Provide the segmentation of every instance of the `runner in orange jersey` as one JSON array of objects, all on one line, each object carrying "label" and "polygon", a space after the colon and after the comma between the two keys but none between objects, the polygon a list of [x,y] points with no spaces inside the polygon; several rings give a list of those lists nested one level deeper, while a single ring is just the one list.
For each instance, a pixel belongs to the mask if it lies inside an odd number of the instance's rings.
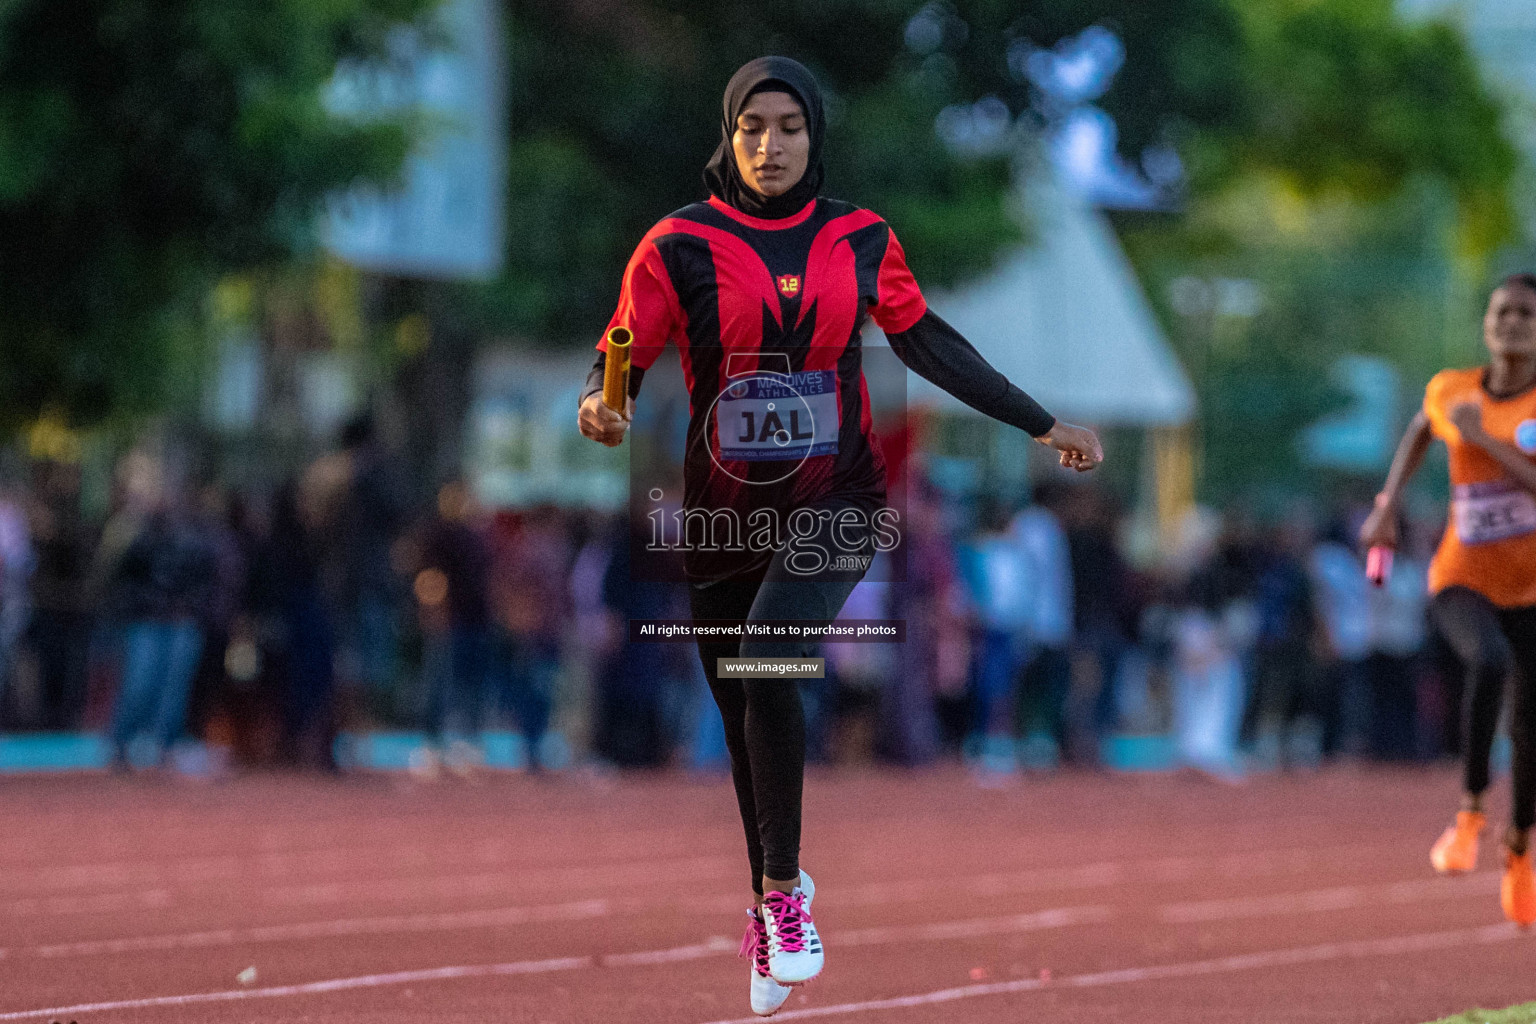
[{"label": "runner in orange jersey", "polygon": [[1482,329],[1491,360],[1485,366],[1441,371],[1428,384],[1423,405],[1400,443],[1385,485],[1360,533],[1362,545],[1396,547],[1401,492],[1436,437],[1447,444],[1452,493],[1449,522],[1430,568],[1431,615],[1467,669],[1464,796],[1456,819],[1431,850],[1432,865],[1441,873],[1463,873],[1476,867],[1479,835],[1485,824],[1482,799],[1489,782],[1489,755],[1506,680],[1513,680],[1510,721],[1513,756],[1512,824],[1504,836],[1505,870],[1500,900],[1506,916],[1527,928],[1536,921],[1536,877],[1532,873],[1530,830],[1536,822],[1536,274],[1517,274],[1505,279],[1491,294]]}]

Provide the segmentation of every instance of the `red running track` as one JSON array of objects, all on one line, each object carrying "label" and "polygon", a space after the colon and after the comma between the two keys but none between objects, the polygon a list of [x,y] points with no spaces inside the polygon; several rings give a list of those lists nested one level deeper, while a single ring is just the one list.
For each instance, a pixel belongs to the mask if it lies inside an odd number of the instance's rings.
[{"label": "red running track", "polygon": [[[730,784],[665,775],[610,778],[493,776],[477,784],[252,776],[214,785],[92,777],[4,780],[0,793],[0,1021],[454,1024],[639,1021],[699,1024],[750,1019],[747,965],[734,956],[745,920],[747,869]],[[824,975],[797,993],[776,1019],[862,1022],[1115,1020],[1154,1024],[1417,1023],[1468,1008],[1536,999],[1536,940],[1502,922],[1492,842],[1476,875],[1440,880],[1429,869],[1426,850],[1455,807],[1456,779],[1451,771],[1344,771],[1226,786],[1184,776],[1063,775],[981,790],[953,768],[929,774],[813,772],[807,783],[804,864],[818,881],[817,917],[829,954]]]}]

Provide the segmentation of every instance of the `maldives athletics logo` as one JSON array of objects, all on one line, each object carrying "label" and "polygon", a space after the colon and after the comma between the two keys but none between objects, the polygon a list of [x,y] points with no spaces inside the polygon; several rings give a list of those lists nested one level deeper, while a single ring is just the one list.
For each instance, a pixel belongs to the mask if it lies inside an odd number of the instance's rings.
[{"label": "maldives athletics logo", "polygon": [[801,279],[799,275],[786,274],[777,276],[776,282],[778,289],[783,296],[788,299],[797,299],[799,295],[801,286]]},{"label": "maldives athletics logo", "polygon": [[1526,419],[1517,425],[1514,435],[1516,445],[1522,453],[1529,455],[1536,455],[1536,419]]}]

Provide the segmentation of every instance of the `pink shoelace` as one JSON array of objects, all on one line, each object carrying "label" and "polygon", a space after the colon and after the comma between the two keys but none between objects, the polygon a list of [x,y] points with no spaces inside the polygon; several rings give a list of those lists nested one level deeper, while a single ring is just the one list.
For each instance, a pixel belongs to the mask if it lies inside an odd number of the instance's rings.
[{"label": "pink shoelace", "polygon": [[777,923],[778,940],[782,951],[788,953],[803,952],[806,948],[802,922],[809,921],[809,915],[803,904],[803,895],[798,897],[775,891],[767,894],[764,899],[765,909],[771,909]]},{"label": "pink shoelace", "polygon": [[766,928],[760,914],[754,909],[748,909],[749,922],[738,953],[739,958],[752,959],[758,975],[769,976]]}]

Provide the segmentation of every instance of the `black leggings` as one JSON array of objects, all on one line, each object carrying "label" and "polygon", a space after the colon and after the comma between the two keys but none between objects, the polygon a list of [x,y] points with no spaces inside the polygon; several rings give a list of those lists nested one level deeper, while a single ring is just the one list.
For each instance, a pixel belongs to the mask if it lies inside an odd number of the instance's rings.
[{"label": "black leggings", "polygon": [[[754,892],[762,894],[762,877],[785,880],[798,879],[803,778],[805,759],[805,722],[798,681],[772,678],[719,678],[717,658],[816,657],[817,642],[742,638],[738,640],[698,640],[699,655],[715,701],[721,712],[734,785],[746,838]],[[749,622],[769,620],[798,620],[824,625],[833,620],[866,570],[830,570],[809,576],[791,572],[786,564],[790,548],[777,550],[770,562],[747,575],[689,587],[693,618]],[[831,500],[812,507],[834,513],[847,505]],[[872,534],[855,553],[872,554]],[[842,554],[850,549],[826,543],[823,549]],[[823,529],[831,519],[823,516]]]},{"label": "black leggings", "polygon": [[1512,745],[1512,816],[1515,827],[1524,831],[1536,824],[1536,607],[1499,608],[1483,596],[1465,587],[1453,586],[1440,591],[1431,601],[1431,613],[1440,631],[1466,668],[1465,722],[1466,728],[1464,787],[1468,793],[1479,795],[1489,786],[1489,756],[1506,681],[1513,680],[1509,722]]}]

